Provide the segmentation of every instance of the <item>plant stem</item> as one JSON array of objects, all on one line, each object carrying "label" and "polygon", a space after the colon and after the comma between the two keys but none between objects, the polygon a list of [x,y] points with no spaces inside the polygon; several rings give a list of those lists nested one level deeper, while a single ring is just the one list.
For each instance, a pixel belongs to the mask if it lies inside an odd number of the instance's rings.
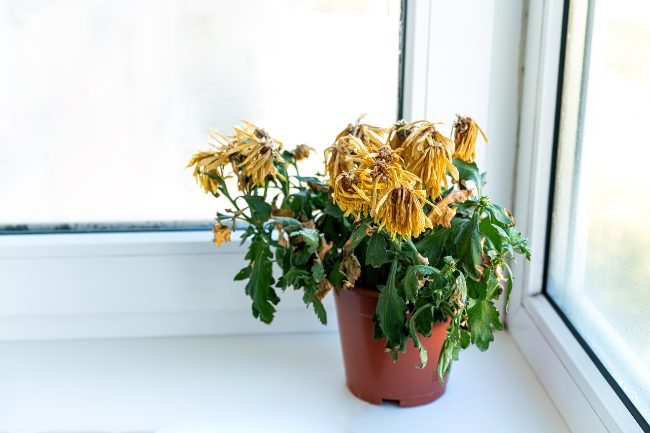
[{"label": "plant stem", "polygon": [[430,264],[427,258],[422,256],[418,251],[416,247],[413,243],[410,237],[406,237],[405,240],[406,243],[413,252],[414,253],[416,258],[420,264],[426,265]]}]

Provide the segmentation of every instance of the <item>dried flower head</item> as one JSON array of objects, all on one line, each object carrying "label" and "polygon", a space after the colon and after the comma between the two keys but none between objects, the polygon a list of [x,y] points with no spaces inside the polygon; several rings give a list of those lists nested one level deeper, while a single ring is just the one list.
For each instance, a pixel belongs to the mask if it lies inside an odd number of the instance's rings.
[{"label": "dried flower head", "polygon": [[462,117],[457,114],[457,119],[454,123],[453,128],[453,134],[455,145],[454,158],[458,158],[466,162],[474,162],[476,155],[476,145],[477,137],[479,132],[487,144],[489,142],[485,134],[478,124],[471,117]]},{"label": "dried flower head", "polygon": [[354,124],[350,124],[342,131],[337,135],[336,140],[343,137],[350,136],[358,138],[367,146],[373,148],[379,147],[385,144],[389,133],[391,129],[363,124],[360,122],[367,114],[362,114]]},{"label": "dried flower head", "polygon": [[253,188],[264,186],[267,179],[278,177],[284,179],[283,175],[279,173],[276,165],[284,163],[278,151],[283,145],[274,139],[264,130],[248,122],[244,122],[243,126],[233,128],[234,132],[233,136],[226,136],[215,130],[209,131],[209,136],[214,141],[209,144],[216,150],[195,153],[189,162],[188,167],[194,166],[194,176],[206,192],[216,193],[220,178],[224,180],[224,168],[229,164],[238,179],[238,186],[241,191],[248,191]]},{"label": "dried flower head", "polygon": [[214,237],[213,242],[216,246],[220,246],[222,243],[230,241],[231,231],[230,227],[225,226],[218,223],[213,226],[212,230]]},{"label": "dried flower head", "polygon": [[354,171],[347,171],[338,175],[334,182],[333,186],[332,199],[344,212],[346,217],[351,214],[358,215],[365,215],[370,213],[371,205],[371,200],[367,193],[362,189],[363,185],[360,179]]},{"label": "dried flower head", "polygon": [[328,183],[332,186],[339,175],[344,172],[351,170],[354,166],[348,159],[352,152],[352,147],[351,142],[359,139],[351,136],[344,136],[337,139],[334,144],[325,149],[324,153],[325,163],[325,171],[328,176]]},{"label": "dried flower head", "polygon": [[418,121],[393,130],[393,138],[398,136],[404,129],[409,133],[404,140],[393,139],[393,145],[398,146],[396,149],[405,161],[406,168],[421,180],[421,184],[426,190],[427,196],[435,198],[441,195],[442,187],[449,188],[447,176],[448,171],[454,179],[458,178],[458,171],[451,162],[455,144],[447,137],[438,132],[433,123],[425,121]]},{"label": "dried flower head", "polygon": [[193,175],[198,183],[205,192],[215,194],[218,192],[219,180],[223,178],[223,165],[227,164],[228,160],[220,151],[201,151],[194,154],[190,160],[187,167],[194,167]]},{"label": "dried flower head", "polygon": [[385,227],[393,239],[398,234],[404,237],[417,237],[428,228],[432,227],[431,222],[423,212],[423,203],[426,199],[424,190],[418,190],[405,186],[397,186],[386,193],[380,200],[376,208],[375,215],[375,221],[379,223],[379,228]]},{"label": "dried flower head", "polygon": [[306,159],[309,157],[311,152],[315,151],[315,149],[305,144],[299,144],[294,148],[293,153],[295,160],[298,161]]}]

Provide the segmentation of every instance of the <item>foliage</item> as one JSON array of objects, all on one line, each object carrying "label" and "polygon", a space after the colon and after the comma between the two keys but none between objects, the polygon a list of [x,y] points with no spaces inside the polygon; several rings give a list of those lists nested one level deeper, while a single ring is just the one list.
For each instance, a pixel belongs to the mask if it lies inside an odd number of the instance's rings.
[{"label": "foliage", "polygon": [[[216,244],[229,240],[229,225],[246,222],[241,242],[248,242],[247,265],[235,275],[235,280],[246,280],[245,291],[252,301],[252,315],[265,323],[272,323],[279,300],[278,292],[291,288],[302,291],[304,301],[324,325],[328,319],[321,300],[332,288],[343,290],[358,286],[378,288],[379,296],[375,318],[377,338],[385,338],[387,351],[396,360],[411,339],[420,352],[421,367],[428,363],[428,355],[420,341],[420,336],[430,336],[433,323],[447,323],[448,333],[438,360],[438,374],[441,381],[461,350],[474,343],[483,352],[494,339],[494,331],[504,329],[495,303],[503,295],[508,303],[513,277],[509,264],[516,254],[530,255],[525,239],[515,227],[512,215],[482,194],[486,178],[473,160],[477,131],[484,135],[471,118],[459,118],[454,134],[455,141],[442,136],[430,122],[397,123],[391,128],[380,128],[357,123],[346,128],[326,152],[328,179],[299,176],[298,160],[306,157],[309,148],[302,145],[292,151],[282,150],[282,145],[260,128],[248,123],[229,138],[215,132],[219,146],[213,151],[197,153],[190,162],[199,183],[206,191],[229,200],[233,207],[220,214],[214,229]],[[225,168],[229,163],[238,180],[239,196],[233,197],[228,189]],[[277,281],[273,275],[274,265],[280,269]],[[426,170],[420,166],[425,161],[434,168]]]}]

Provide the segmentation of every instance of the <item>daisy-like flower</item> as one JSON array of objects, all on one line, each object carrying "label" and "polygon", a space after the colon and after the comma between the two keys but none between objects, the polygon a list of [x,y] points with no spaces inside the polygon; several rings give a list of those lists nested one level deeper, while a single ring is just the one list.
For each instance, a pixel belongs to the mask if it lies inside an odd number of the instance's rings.
[{"label": "daisy-like flower", "polygon": [[457,114],[457,119],[453,125],[453,134],[455,145],[454,158],[458,158],[466,162],[474,162],[476,155],[476,145],[477,137],[479,132],[487,144],[489,142],[485,134],[478,124],[471,117],[462,117]]},{"label": "daisy-like flower", "polygon": [[223,165],[227,163],[228,159],[219,151],[202,151],[194,154],[188,164],[187,168],[194,166],[193,175],[197,182],[206,193],[216,194],[218,191],[219,179],[223,179]]},{"label": "daisy-like flower", "polygon": [[308,158],[311,152],[315,151],[315,149],[305,144],[299,144],[294,148],[293,153],[295,160],[298,161],[303,160]]},{"label": "daisy-like flower", "polygon": [[405,162],[406,168],[421,180],[421,184],[426,190],[428,197],[437,198],[441,193],[443,185],[446,189],[450,186],[447,177],[447,170],[454,179],[458,179],[458,171],[451,162],[454,149],[454,142],[437,131],[433,123],[425,121],[419,121],[393,130],[394,137],[400,134],[402,130],[408,130],[408,136],[403,140],[393,140],[394,144],[400,146],[396,148]]},{"label": "daisy-like flower", "polygon": [[350,136],[358,138],[367,146],[373,148],[378,148],[385,144],[391,129],[369,125],[360,123],[361,121],[367,114],[362,114],[354,124],[350,124],[342,131],[337,135],[336,140],[343,137]]},{"label": "daisy-like flower", "polygon": [[389,191],[382,197],[377,206],[374,219],[379,223],[380,230],[383,226],[393,239],[399,234],[403,237],[412,237],[416,238],[428,228],[432,227],[431,221],[427,217],[423,211],[423,203],[426,199],[425,195],[425,191],[411,188],[407,186],[397,186]]},{"label": "daisy-like flower", "polygon": [[212,231],[214,236],[213,243],[217,246],[219,246],[225,242],[230,242],[231,231],[229,227],[217,223],[213,227]]},{"label": "daisy-like flower", "polygon": [[285,180],[284,176],[278,172],[275,162],[282,164],[285,163],[279,153],[282,143],[273,139],[265,130],[257,127],[251,123],[245,122],[245,127],[234,127],[236,145],[230,150],[231,154],[237,154],[243,159],[235,164],[239,181],[238,185],[241,191],[246,191],[256,187],[260,187],[264,186],[268,178],[280,178]]},{"label": "daisy-like flower", "polygon": [[352,214],[361,216],[369,214],[371,209],[371,199],[363,189],[361,180],[354,171],[347,171],[338,175],[333,184],[332,200],[344,211],[345,216]]},{"label": "daisy-like flower", "polygon": [[253,188],[264,186],[268,178],[280,178],[284,180],[284,176],[278,172],[276,165],[284,163],[279,153],[282,144],[274,139],[265,131],[248,122],[244,122],[243,126],[233,128],[234,132],[233,136],[226,136],[215,130],[209,131],[209,136],[214,141],[209,144],[216,150],[195,153],[189,162],[188,167],[194,166],[194,176],[206,192],[216,193],[219,185],[219,180],[225,178],[224,173],[225,166],[230,165],[238,180],[238,186],[241,191],[248,191]]},{"label": "daisy-like flower", "polygon": [[352,153],[352,142],[359,139],[352,136],[344,136],[337,139],[334,144],[325,149],[324,153],[325,163],[325,171],[329,177],[327,182],[332,186],[340,174],[353,169],[355,165],[347,159]]}]

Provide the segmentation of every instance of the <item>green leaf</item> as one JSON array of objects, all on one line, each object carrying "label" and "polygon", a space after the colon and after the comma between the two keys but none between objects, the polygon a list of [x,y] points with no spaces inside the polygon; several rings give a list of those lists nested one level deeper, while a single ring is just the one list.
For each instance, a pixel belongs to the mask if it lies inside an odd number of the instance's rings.
[{"label": "green leaf", "polygon": [[346,275],[340,272],[340,266],[341,260],[335,262],[330,271],[327,278],[334,287],[339,289],[342,288],[343,281],[346,279]]},{"label": "green leaf", "polygon": [[459,174],[460,179],[472,181],[475,185],[477,189],[477,193],[480,197],[484,184],[483,179],[475,162],[471,163],[465,162],[459,159],[455,158],[452,162],[457,169]]},{"label": "green leaf", "polygon": [[378,268],[389,261],[387,249],[386,242],[384,238],[381,234],[374,232],[370,238],[368,244],[366,252],[366,258],[365,263],[374,267]]},{"label": "green leaf", "polygon": [[406,301],[414,304],[416,301],[417,293],[420,288],[420,279],[419,275],[426,276],[430,275],[433,273],[438,274],[439,270],[431,266],[425,265],[414,265],[408,267],[405,274],[403,282]]},{"label": "green leaf", "polygon": [[367,236],[367,230],[370,225],[370,221],[367,220],[362,222],[355,228],[350,237],[349,242],[349,249],[352,253],[356,248]]},{"label": "green leaf", "polygon": [[478,278],[480,275],[478,271],[477,266],[481,264],[482,258],[482,245],[481,243],[482,237],[477,224],[477,216],[469,220],[461,221],[456,238],[456,252],[459,260],[465,272],[474,278]]},{"label": "green leaf", "polygon": [[252,219],[258,224],[261,224],[267,221],[271,216],[272,208],[271,204],[265,202],[262,196],[254,196],[244,195],[243,198],[248,204]]},{"label": "green leaf", "polygon": [[278,305],[279,299],[273,287],[274,281],[272,274],[272,254],[268,244],[260,238],[256,238],[252,242],[246,257],[251,263],[251,271],[248,283],[245,288],[246,293],[250,296],[253,302],[252,307],[253,316],[268,324],[273,320],[275,310],[274,305]]},{"label": "green leaf", "polygon": [[502,236],[501,232],[505,233],[502,228],[497,225],[491,223],[491,218],[484,218],[479,225],[479,229],[484,236],[486,237],[490,244],[495,250],[500,251],[503,249],[503,242],[508,242],[508,236]]},{"label": "green leaf", "polygon": [[311,270],[312,274],[312,277],[315,283],[320,283],[323,281],[324,277],[324,268],[322,263],[320,260],[316,260],[312,266]]},{"label": "green leaf", "polygon": [[276,216],[272,219],[275,224],[279,224],[285,227],[301,226],[301,222],[297,220],[289,217]]},{"label": "green leaf", "polygon": [[397,259],[394,258],[386,285],[379,287],[380,291],[376,312],[380,327],[387,340],[387,347],[392,348],[401,345],[402,335],[402,330],[404,325],[406,305],[403,299],[399,295],[395,284],[395,280],[397,269]]},{"label": "green leaf", "polygon": [[469,292],[469,296],[473,299],[490,300],[498,298],[502,290],[494,272],[490,267],[486,267],[480,281],[476,281],[471,279],[467,281]]},{"label": "green leaf", "polygon": [[318,229],[311,229],[303,228],[290,234],[291,237],[301,236],[307,248],[307,253],[312,254],[316,252],[320,246],[320,237]]},{"label": "green leaf", "polygon": [[239,271],[235,276],[233,281],[239,281],[247,279],[250,277],[252,271],[252,267],[251,266],[247,266]]},{"label": "green leaf", "polygon": [[422,255],[428,259],[430,264],[434,265],[438,263],[444,252],[444,247],[451,230],[443,227],[438,227],[427,232],[427,234],[420,237],[418,242],[415,243],[416,248]]},{"label": "green leaf", "polygon": [[499,206],[492,203],[487,206],[487,210],[494,218],[497,221],[504,226],[510,226],[514,224],[514,221],[505,213],[504,209]]},{"label": "green leaf", "polygon": [[479,350],[484,351],[488,349],[490,342],[494,341],[493,328],[499,330],[503,330],[503,325],[500,320],[499,313],[492,301],[486,300],[477,300],[467,309],[468,319],[468,326],[471,333],[471,341],[475,343]]},{"label": "green leaf", "polygon": [[317,316],[319,320],[323,325],[327,325],[327,314],[325,309],[321,301],[318,299],[314,297],[312,300],[312,305]]}]

